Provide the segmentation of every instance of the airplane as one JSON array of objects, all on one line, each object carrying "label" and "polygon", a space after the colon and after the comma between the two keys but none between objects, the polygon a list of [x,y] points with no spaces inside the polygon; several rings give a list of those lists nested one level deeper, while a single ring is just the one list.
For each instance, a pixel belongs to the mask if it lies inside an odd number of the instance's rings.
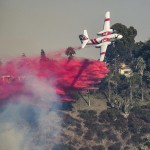
[{"label": "airplane", "polygon": [[103,61],[106,53],[107,47],[109,45],[110,45],[115,41],[124,37],[120,34],[115,33],[115,31],[114,30],[110,28],[110,12],[108,12],[110,11],[106,12],[105,17],[103,30],[101,32],[97,33],[98,37],[99,35],[100,37],[92,39],[89,39],[89,37],[87,31],[88,30],[84,30],[84,33],[80,35],[79,34],[79,39],[80,39],[82,46],[80,47],[85,48],[86,45],[92,45],[96,47],[94,48],[100,48],[100,59],[98,60]]}]

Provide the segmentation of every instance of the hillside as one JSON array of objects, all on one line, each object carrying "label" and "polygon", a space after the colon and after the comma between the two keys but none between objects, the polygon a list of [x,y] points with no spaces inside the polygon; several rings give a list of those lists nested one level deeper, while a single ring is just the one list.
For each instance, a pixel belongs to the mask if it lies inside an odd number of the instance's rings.
[{"label": "hillside", "polygon": [[[26,59],[31,63],[26,63],[29,72],[36,66],[34,69],[40,73],[33,77],[35,78],[30,78],[25,85],[26,88],[17,82],[21,78],[13,78],[10,76],[1,76],[8,78],[8,84],[1,82],[0,100],[0,142],[0,149],[5,150],[9,149],[16,150],[97,150],[150,150],[150,63],[150,40],[143,42],[137,42],[136,44],[134,39],[138,32],[132,27],[127,28],[125,25],[118,23],[111,27],[125,37],[119,41],[115,42],[115,46],[109,46],[106,54],[105,63],[99,62],[103,65],[98,67],[99,61],[84,59],[81,61],[72,57],[73,53],[69,54],[71,58],[60,59],[58,62],[48,58],[45,54],[44,50],[41,50],[40,64],[38,56],[38,61],[31,61],[27,58],[23,56],[23,63]],[[55,72],[58,78],[56,84],[59,88],[51,85],[52,78],[49,76]],[[10,66],[14,63],[8,62],[5,70],[11,70],[14,68]],[[19,71],[23,69],[22,65],[19,64]],[[90,82],[84,79],[86,74]],[[74,87],[76,82],[79,82],[78,86]],[[69,67],[66,68],[66,59]],[[44,76],[46,80],[41,80]],[[66,101],[62,100],[67,97]],[[100,71],[104,71],[102,75]],[[83,89],[87,89],[83,93]],[[3,69],[3,64],[0,65]],[[79,80],[81,75],[82,80]]]},{"label": "hillside", "polygon": [[53,146],[52,150],[110,150],[133,150],[137,148],[141,149],[145,148],[150,149],[150,138],[149,140],[150,132],[150,121],[149,117],[150,113],[149,108],[150,108],[150,104],[143,106],[133,108],[131,112],[128,117],[129,118],[124,118],[118,110],[114,108],[107,108],[105,100],[99,99],[92,99],[91,106],[89,106],[82,100],[78,101],[78,102],[73,104],[73,108],[72,111],[63,111],[63,118],[61,134],[59,138],[59,142]]}]

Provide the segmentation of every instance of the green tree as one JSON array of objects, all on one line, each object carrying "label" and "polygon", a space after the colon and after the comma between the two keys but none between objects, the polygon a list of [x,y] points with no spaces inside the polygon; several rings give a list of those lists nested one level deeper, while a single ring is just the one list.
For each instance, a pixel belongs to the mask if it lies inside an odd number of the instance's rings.
[{"label": "green tree", "polygon": [[114,86],[114,81],[112,80],[113,76],[114,75],[110,73],[108,76],[109,77],[107,77],[101,81],[101,83],[99,85],[99,89],[102,94],[104,94],[105,98],[106,97],[108,105],[111,105],[109,106],[114,107],[114,105],[112,101],[112,97],[114,94],[113,88]]},{"label": "green tree", "polygon": [[146,84],[147,84],[148,88],[150,88],[150,71],[146,71],[144,74],[144,77],[143,77]]},{"label": "green tree", "polygon": [[135,43],[133,53],[134,57],[137,57],[139,52],[141,49],[145,44],[144,42],[140,41]]},{"label": "green tree", "polygon": [[68,56],[70,57],[68,58],[72,58],[74,54],[76,54],[75,50],[73,49],[75,48],[70,47],[69,46],[66,50],[65,54]]},{"label": "green tree", "polygon": [[137,34],[137,30],[133,27],[131,26],[128,28],[124,25],[120,23],[117,23],[115,24],[111,27],[112,29],[117,31],[117,33],[121,33],[119,34],[123,35],[123,37],[121,41],[123,41],[124,45],[127,46],[133,46],[135,42],[134,38],[135,38]]},{"label": "green tree", "polygon": [[135,38],[137,34],[137,30],[133,27],[131,26],[128,28],[124,25],[120,23],[117,23],[115,24],[111,27],[112,29],[117,31],[117,33],[119,33],[124,36],[123,37],[121,40],[117,40],[115,45],[115,47],[109,46],[107,52],[106,56],[107,62],[109,62],[114,63],[115,57],[119,57],[119,61],[123,61],[127,63],[128,62],[130,61],[132,57],[132,53],[134,49],[135,40],[133,39]]},{"label": "green tree", "polygon": [[41,51],[41,57],[45,57],[45,55],[46,55],[44,50],[42,48]]},{"label": "green tree", "polygon": [[149,40],[144,43],[141,42],[137,43],[136,44],[135,50],[134,53],[135,58],[142,57],[144,60],[146,64],[146,70],[149,71],[150,69],[150,40]]},{"label": "green tree", "polygon": [[143,74],[146,67],[146,65],[144,59],[141,57],[137,57],[139,58],[135,61],[137,61],[136,66],[136,70],[137,68],[138,73],[140,76],[140,80],[141,94],[141,99],[143,102],[144,97],[143,99],[143,81],[142,77],[143,79]]},{"label": "green tree", "polygon": [[41,55],[40,62],[45,62],[49,61],[49,58],[47,58],[44,50],[42,48],[41,51]]}]

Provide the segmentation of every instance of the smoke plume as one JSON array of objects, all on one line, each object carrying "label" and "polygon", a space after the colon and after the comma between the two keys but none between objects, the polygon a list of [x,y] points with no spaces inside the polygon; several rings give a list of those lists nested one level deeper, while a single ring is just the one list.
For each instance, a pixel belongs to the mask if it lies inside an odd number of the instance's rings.
[{"label": "smoke plume", "polygon": [[[51,53],[46,56],[44,55],[40,57],[24,57],[12,59],[7,62],[0,67],[0,142],[0,150],[7,150],[9,149],[14,150],[41,150],[51,149],[58,140],[58,136],[61,130],[61,119],[59,110],[63,101],[69,101],[73,100],[69,97],[69,93],[74,91],[78,91],[95,88],[92,86],[98,82],[108,74],[108,70],[105,63],[94,60],[85,59],[77,58],[66,58],[60,55],[66,51],[62,50],[55,53]],[[75,48],[76,51],[80,48]]]}]

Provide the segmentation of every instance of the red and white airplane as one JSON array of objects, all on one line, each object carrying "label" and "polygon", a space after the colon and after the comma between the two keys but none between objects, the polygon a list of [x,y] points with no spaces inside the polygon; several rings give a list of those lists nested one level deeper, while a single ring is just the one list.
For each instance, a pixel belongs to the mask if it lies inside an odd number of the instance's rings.
[{"label": "red and white airplane", "polygon": [[100,48],[100,59],[98,60],[103,61],[106,53],[107,47],[109,45],[114,41],[118,39],[121,39],[123,36],[119,34],[115,33],[114,33],[113,29],[110,28],[110,12],[108,12],[110,11],[106,12],[105,17],[104,26],[102,31],[96,34],[99,36],[100,36],[100,37],[92,39],[89,39],[88,35],[87,30],[84,30],[84,34],[80,35],[79,34],[79,38],[82,44],[82,48],[83,48],[87,45],[92,45],[96,47],[96,48]]}]

